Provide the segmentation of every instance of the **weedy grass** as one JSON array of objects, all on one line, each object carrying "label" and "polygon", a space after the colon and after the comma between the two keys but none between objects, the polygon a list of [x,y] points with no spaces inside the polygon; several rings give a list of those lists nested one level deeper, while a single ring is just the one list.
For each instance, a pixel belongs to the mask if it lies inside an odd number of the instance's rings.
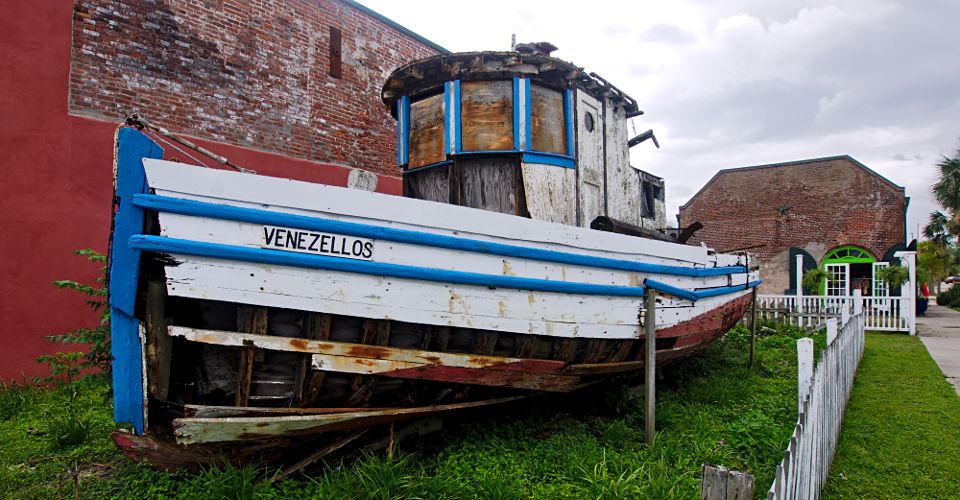
[{"label": "weedy grass", "polygon": [[[0,496],[16,499],[69,496],[77,489],[82,498],[310,498],[431,499],[458,498],[509,499],[532,498],[697,498],[701,463],[719,464],[756,475],[757,496],[763,498],[796,420],[796,341],[803,333],[786,327],[758,338],[755,367],[746,367],[750,333],[740,326],[696,356],[666,366],[658,386],[656,444],[644,444],[643,400],[627,384],[617,383],[569,397],[549,398],[507,409],[489,411],[484,418],[449,418],[441,432],[407,444],[395,458],[369,453],[350,463],[330,463],[304,476],[272,483],[268,480],[276,471],[257,466],[212,468],[196,474],[156,472],[123,459],[106,437],[112,426],[107,386],[101,382],[76,382],[52,391],[16,388],[0,392],[0,411],[9,416],[0,425]],[[74,435],[72,424],[59,423],[50,416],[59,414],[85,417],[86,435],[78,444],[74,438],[59,441],[51,435]],[[822,348],[823,334],[814,337]],[[73,398],[68,412],[62,406]]]},{"label": "weedy grass", "polygon": [[867,333],[865,351],[843,422],[843,429],[823,498],[957,498],[960,494],[960,400],[919,339],[899,334]]}]

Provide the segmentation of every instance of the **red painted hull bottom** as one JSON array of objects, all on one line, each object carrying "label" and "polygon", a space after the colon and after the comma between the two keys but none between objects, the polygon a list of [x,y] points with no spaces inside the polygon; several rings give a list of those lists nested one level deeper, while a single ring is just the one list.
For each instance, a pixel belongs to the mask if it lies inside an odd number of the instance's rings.
[{"label": "red painted hull bottom", "polygon": [[[375,407],[376,397],[352,404],[335,401],[325,407],[271,407],[192,405],[150,400],[148,436],[140,436],[119,432],[113,434],[112,439],[125,455],[135,461],[145,461],[160,469],[169,470],[203,464],[256,460],[276,462],[296,456],[295,449],[327,449],[349,436],[351,443],[359,430],[394,429],[394,424],[401,423],[401,429],[418,429],[414,422],[450,414],[455,411],[498,405],[551,392],[569,392],[615,376],[635,374],[643,370],[642,340],[613,341],[581,339],[556,341],[550,352],[553,359],[516,359],[511,363],[485,363],[470,367],[435,365],[397,370],[372,376],[333,374],[348,377],[357,392],[376,386],[380,390],[407,391],[410,405]],[[747,294],[695,318],[657,331],[657,364],[661,365],[694,353],[720,337],[741,319],[750,306],[752,296]],[[454,402],[449,404],[425,404],[413,396],[424,393],[423,387],[443,387],[442,382],[452,388]],[[432,341],[421,341],[421,345],[435,347]],[[513,352],[523,351],[521,346],[513,346]]]}]

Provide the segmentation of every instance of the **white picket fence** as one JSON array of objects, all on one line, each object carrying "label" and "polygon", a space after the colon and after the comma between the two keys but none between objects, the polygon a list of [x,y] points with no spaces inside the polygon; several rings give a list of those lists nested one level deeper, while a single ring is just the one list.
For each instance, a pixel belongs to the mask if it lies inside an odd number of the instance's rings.
[{"label": "white picket fence", "polygon": [[867,317],[866,312],[858,307],[853,315],[838,329],[838,319],[832,317],[826,321],[828,346],[822,352],[819,362],[813,368],[813,344],[810,338],[798,340],[798,390],[799,414],[795,429],[781,463],[777,467],[775,479],[768,492],[767,500],[792,499],[818,499],[828,476],[840,432],[844,411],[850,396],[855,374],[863,353]]},{"label": "white picket fence", "polygon": [[785,295],[758,295],[757,299],[758,317],[763,320],[789,324],[803,328],[821,328],[829,318],[840,318],[845,308],[849,313],[855,309],[858,301],[863,312],[866,330],[877,331],[912,332],[915,319],[914,306],[909,297],[862,297],[856,293],[851,296],[807,296]]}]

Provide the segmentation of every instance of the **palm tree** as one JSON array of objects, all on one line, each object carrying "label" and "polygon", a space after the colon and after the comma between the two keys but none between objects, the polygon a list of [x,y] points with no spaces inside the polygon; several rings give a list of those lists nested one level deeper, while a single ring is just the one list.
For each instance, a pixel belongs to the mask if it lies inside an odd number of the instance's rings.
[{"label": "palm tree", "polygon": [[960,213],[960,148],[953,157],[944,157],[937,165],[940,171],[940,175],[938,181],[933,185],[932,190],[934,195],[940,204],[953,215]]},{"label": "palm tree", "polygon": [[949,229],[952,227],[951,220],[955,223],[956,219],[952,219],[940,211],[933,211],[930,215],[928,224],[923,228],[923,236],[940,246],[945,247],[950,243],[952,238],[955,233]]},{"label": "palm tree", "polygon": [[925,237],[941,245],[945,246],[949,244],[954,236],[960,236],[960,149],[958,149],[953,158],[945,156],[937,165],[939,169],[939,178],[932,188],[934,196],[947,213],[936,211],[931,213],[929,222],[925,227],[923,232]]}]

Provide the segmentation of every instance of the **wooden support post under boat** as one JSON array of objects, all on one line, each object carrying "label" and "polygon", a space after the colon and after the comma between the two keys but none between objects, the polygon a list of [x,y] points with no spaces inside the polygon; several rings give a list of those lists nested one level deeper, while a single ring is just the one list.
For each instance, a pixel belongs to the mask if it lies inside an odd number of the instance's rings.
[{"label": "wooden support post under boat", "polygon": [[146,350],[148,377],[148,391],[150,396],[160,400],[166,400],[168,395],[171,353],[171,339],[168,333],[165,312],[166,287],[164,283],[157,281],[150,281],[148,284],[145,320],[147,333],[146,340]]},{"label": "wooden support post under boat", "polygon": [[[256,350],[252,342],[245,341],[242,348],[238,372],[238,381],[236,391],[235,406],[245,407],[249,405],[250,392],[252,381],[253,364],[255,360]],[[244,306],[238,312],[239,329],[244,332],[262,335],[267,335],[267,308]]]},{"label": "wooden support post under boat", "polygon": [[645,438],[647,445],[653,445],[655,438],[655,385],[656,363],[656,291],[649,287],[646,290],[645,333]]},{"label": "wooden support post under boat", "polygon": [[752,368],[754,364],[756,340],[757,322],[757,305],[758,299],[757,288],[755,287],[752,291],[751,322],[750,321],[751,328],[751,332],[749,354],[749,362],[748,366]]}]

